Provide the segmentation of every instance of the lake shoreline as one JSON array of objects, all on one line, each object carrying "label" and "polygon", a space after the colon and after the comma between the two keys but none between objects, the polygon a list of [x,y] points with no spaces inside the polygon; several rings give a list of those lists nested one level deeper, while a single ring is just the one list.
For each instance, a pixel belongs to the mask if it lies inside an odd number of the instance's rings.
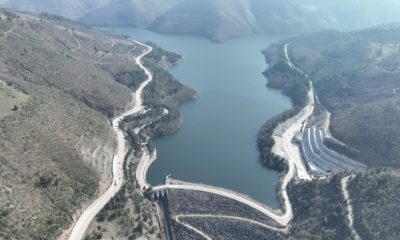
[{"label": "lake shoreline", "polygon": [[[152,185],[161,184],[166,176],[170,174],[176,179],[192,182],[197,182],[228,189],[239,192],[273,208],[279,208],[279,203],[276,192],[276,187],[280,177],[277,172],[263,167],[260,160],[260,152],[256,141],[259,130],[265,121],[291,107],[291,101],[279,91],[259,86],[265,86],[265,79],[262,73],[265,69],[265,60],[260,51],[277,40],[279,36],[257,36],[247,39],[240,39],[229,41],[219,44],[212,43],[207,40],[195,37],[169,36],[146,32],[136,32],[130,29],[117,29],[120,34],[129,35],[133,38],[155,42],[161,47],[177,53],[183,57],[176,66],[171,67],[169,72],[186,85],[193,87],[201,97],[194,101],[180,105],[179,110],[184,120],[181,126],[177,132],[153,140],[157,150],[157,160],[151,165],[147,174],[147,180]],[[224,175],[219,174],[224,171]]]}]

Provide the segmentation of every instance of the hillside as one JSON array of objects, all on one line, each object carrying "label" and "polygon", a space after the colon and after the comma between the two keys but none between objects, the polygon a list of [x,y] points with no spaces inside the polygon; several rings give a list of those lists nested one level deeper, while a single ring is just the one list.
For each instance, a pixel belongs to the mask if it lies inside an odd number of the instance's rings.
[{"label": "hillside", "polygon": [[[328,180],[317,180],[310,182],[306,182],[290,186],[289,193],[294,209],[294,218],[291,223],[289,229],[288,239],[354,239],[348,226],[346,205],[341,188],[340,179],[344,176],[338,175]],[[369,240],[375,240],[384,239],[393,240],[398,238],[399,233],[399,223],[398,219],[400,216],[399,201],[400,197],[399,186],[399,174],[398,170],[386,169],[376,169],[356,174],[349,182],[348,189],[353,208],[355,229],[362,239]],[[304,194],[306,192],[311,194]]]},{"label": "hillside", "polygon": [[65,17],[76,20],[83,15],[94,10],[99,7],[105,5],[113,0],[55,0],[51,1],[43,0],[8,0],[3,3],[3,7],[9,8],[22,11],[27,11],[35,13],[41,13],[41,12],[53,14]]},{"label": "hillside", "polygon": [[79,21],[89,25],[105,27],[116,26],[131,26],[135,27],[146,28],[159,17],[172,8],[186,0],[170,0],[166,1],[150,0],[138,0],[134,1],[128,0],[115,0],[108,4],[103,6],[102,6],[95,10],[83,15],[79,19]]},{"label": "hillside", "polygon": [[393,0],[370,0],[366,1],[352,0],[341,0],[333,2],[328,0],[315,0],[299,1],[285,0],[281,1],[267,0],[205,0],[201,1],[193,0],[167,0],[163,1],[151,0],[104,0],[100,1],[86,0],[75,1],[67,0],[44,1],[40,0],[10,0],[2,6],[16,9],[37,12],[46,12],[80,20],[83,23],[94,26],[131,26],[144,28],[163,33],[186,34],[195,35],[209,38],[215,41],[221,41],[229,38],[245,36],[251,34],[264,32],[269,33],[281,33],[288,34],[309,32],[328,28],[333,29],[348,30],[373,26],[381,24],[400,21],[400,17],[397,12],[400,7],[400,2]]},{"label": "hillside", "polygon": [[[356,32],[344,32],[327,31],[288,40],[290,42],[289,53],[294,63],[309,74],[314,83],[318,95],[322,103],[332,114],[330,126],[330,130],[335,137],[353,149],[353,157],[370,166],[400,167],[400,149],[397,144],[400,140],[400,132],[397,125],[400,118],[399,106],[400,100],[398,79],[400,75],[399,46],[400,28],[395,25],[388,26]],[[270,83],[276,87],[287,87],[294,84],[298,84],[298,78],[289,77],[283,66],[283,42],[269,48],[265,53],[270,66],[266,73],[269,78]],[[336,149],[348,154],[343,148]]]},{"label": "hillside", "polygon": [[255,33],[261,33],[262,29],[259,28],[255,17],[252,11],[250,2],[239,0],[224,1],[224,0],[206,0],[202,1],[187,1],[179,5],[162,15],[149,25],[148,29],[163,33],[172,33],[190,35],[199,35],[217,41],[223,40],[229,38],[245,36]]},{"label": "hillside", "polygon": [[[116,145],[109,119],[123,111],[130,105],[131,93],[145,77],[143,71],[135,64],[133,57],[142,52],[142,47],[127,39],[94,31],[60,17],[45,15],[30,15],[0,10],[0,177],[0,239],[54,239],[64,231],[72,222],[77,210],[85,206],[111,183],[111,162]],[[153,94],[163,90],[163,97],[167,99],[188,99],[175,96],[189,90],[164,72],[160,77],[163,88],[157,88]],[[148,64],[157,69],[158,63],[154,61]],[[167,90],[172,83],[174,90]],[[160,52],[161,60],[164,53]]]},{"label": "hillside", "polygon": [[[265,73],[268,79],[268,86],[281,89],[291,98],[296,106],[301,106],[304,100],[305,81],[304,76],[292,71],[288,66],[283,47],[288,43],[288,54],[292,62],[307,74],[313,82],[319,99],[326,109],[332,113],[330,120],[330,130],[334,137],[347,145],[345,146],[331,143],[330,147],[343,154],[350,154],[354,158],[369,165],[370,169],[351,176],[347,188],[354,215],[354,228],[361,238],[370,240],[381,239],[396,239],[399,233],[397,220],[400,215],[398,207],[399,191],[398,192],[400,154],[397,142],[400,140],[398,125],[400,100],[398,79],[400,74],[399,48],[400,26],[394,24],[355,32],[326,31],[289,39],[270,46],[264,53],[269,66]],[[354,239],[350,230],[346,203],[340,181],[345,175],[335,175],[325,180],[317,180],[292,184],[288,190],[294,209],[294,217],[290,226],[289,239]],[[275,124],[292,113],[287,112],[265,124],[265,130],[259,133],[266,137]],[[275,158],[267,158],[266,165],[274,168]],[[268,157],[269,145],[265,144]],[[393,167],[397,169],[388,169],[380,167]]]},{"label": "hillside", "polygon": [[351,233],[348,227],[346,216],[346,210],[344,198],[340,190],[340,176],[336,176],[327,180],[317,180],[289,185],[288,192],[292,202],[294,215],[293,219],[289,225],[289,231],[287,239],[293,240],[298,239],[310,239],[314,240],[321,239],[344,240],[351,239]]},{"label": "hillside", "polygon": [[349,188],[350,196],[353,201],[354,207],[355,228],[359,234],[361,238],[366,240],[383,239],[393,240],[398,238],[400,225],[398,219],[400,215],[399,201],[400,197],[399,185],[400,181],[400,175],[398,171],[386,169],[380,169],[361,174],[357,174],[354,179],[350,181]]}]

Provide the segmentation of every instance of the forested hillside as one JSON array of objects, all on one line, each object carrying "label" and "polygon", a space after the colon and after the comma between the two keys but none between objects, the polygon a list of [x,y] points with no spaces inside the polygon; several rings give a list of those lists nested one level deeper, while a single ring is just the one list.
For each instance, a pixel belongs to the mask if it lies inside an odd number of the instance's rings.
[{"label": "forested hillside", "polygon": [[[330,129],[333,135],[356,151],[355,157],[360,161],[370,166],[381,166],[400,167],[400,161],[400,133],[398,125],[400,102],[399,88],[400,66],[400,49],[399,45],[400,29],[397,25],[388,25],[383,27],[354,32],[345,32],[327,31],[288,40],[289,44],[289,54],[294,63],[310,75],[318,95],[324,106],[332,113]],[[279,87],[295,84],[301,79],[297,78],[288,78],[284,68],[279,67],[284,63],[283,42],[269,48],[266,53],[270,66],[267,72],[270,82]]]},{"label": "forested hillside", "polygon": [[79,20],[84,23],[95,26],[131,26],[145,28],[159,32],[165,33],[188,34],[206,37],[216,41],[221,41],[229,38],[245,36],[256,33],[303,33],[330,28],[345,30],[368,27],[385,23],[400,21],[398,13],[400,2],[393,0],[370,0],[366,1],[352,0],[341,0],[333,2],[329,0],[314,0],[300,1],[284,0],[280,1],[270,0],[165,0],[104,0],[100,1],[86,0],[75,1],[65,0],[44,1],[40,0],[9,0],[4,6],[16,9],[37,12],[47,12]]}]

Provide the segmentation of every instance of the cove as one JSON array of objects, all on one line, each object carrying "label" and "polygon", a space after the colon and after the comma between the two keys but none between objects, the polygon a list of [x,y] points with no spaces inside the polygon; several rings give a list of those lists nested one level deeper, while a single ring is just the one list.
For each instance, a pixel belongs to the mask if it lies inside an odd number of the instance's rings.
[{"label": "cove", "polygon": [[290,100],[278,91],[269,89],[265,86],[266,80],[262,73],[267,67],[261,51],[266,48],[272,43],[277,41],[282,37],[273,35],[259,35],[227,41],[221,44],[213,43],[206,39],[190,36],[165,35],[134,28],[107,28],[106,30],[129,36],[137,40],[154,42],[165,49],[184,56],[177,66],[169,70],[179,81],[195,89],[199,94],[199,98],[195,101],[180,106],[180,111],[183,118],[183,122],[179,131],[173,134],[153,140],[156,145],[158,158],[149,169],[147,179],[150,184],[157,185],[162,184],[166,176],[170,174],[176,179],[222,187],[248,195],[260,202],[275,208],[279,207],[275,187],[279,179],[277,172],[267,169],[261,165],[260,156],[256,140],[257,134],[263,123],[272,117],[292,107]]}]

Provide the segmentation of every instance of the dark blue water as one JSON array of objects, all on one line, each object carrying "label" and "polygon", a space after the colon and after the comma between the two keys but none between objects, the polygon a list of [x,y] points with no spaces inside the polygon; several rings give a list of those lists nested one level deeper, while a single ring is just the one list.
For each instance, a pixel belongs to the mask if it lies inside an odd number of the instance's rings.
[{"label": "dark blue water", "polygon": [[143,30],[128,28],[114,28],[113,31],[127,35],[139,40],[149,40],[168,50],[181,54],[185,58],[170,71],[180,81],[198,91],[200,98],[196,101],[181,105],[180,110],[184,120],[180,130],[174,134],[155,140],[158,153],[158,159],[150,168],[148,174],[148,181],[154,185],[161,184],[167,174],[171,174],[173,178],[183,180],[208,184],[228,188],[246,194],[255,199],[272,207],[278,207],[275,189],[278,179],[277,173],[261,166],[256,140],[257,133],[265,121],[291,107],[290,100],[277,91],[265,87],[266,80],[262,74],[266,67],[265,61],[261,51],[280,38],[278,36],[262,35],[228,41],[222,44],[216,44],[201,38],[187,36],[163,35]]}]

